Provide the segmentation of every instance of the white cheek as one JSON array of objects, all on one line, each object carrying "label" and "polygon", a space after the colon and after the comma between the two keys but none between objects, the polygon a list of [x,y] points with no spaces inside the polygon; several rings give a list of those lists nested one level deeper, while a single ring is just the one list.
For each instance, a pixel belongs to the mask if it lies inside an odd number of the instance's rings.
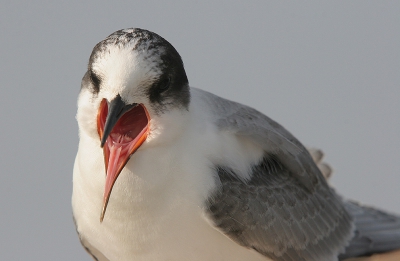
[{"label": "white cheek", "polygon": [[160,117],[161,116],[155,116],[150,107],[149,111],[151,119],[150,122],[150,130],[148,138],[146,139],[146,143],[150,146],[157,146],[164,143],[170,143],[179,138],[184,132],[188,123],[188,118],[189,116],[187,111],[177,110],[179,109],[169,111],[168,113],[164,114]]},{"label": "white cheek", "polygon": [[93,95],[90,91],[86,89],[82,89],[79,95],[78,100],[78,109],[77,113],[76,118],[78,122],[80,133],[80,135],[84,134],[92,138],[99,139],[97,128],[97,115],[99,106],[102,99]]}]

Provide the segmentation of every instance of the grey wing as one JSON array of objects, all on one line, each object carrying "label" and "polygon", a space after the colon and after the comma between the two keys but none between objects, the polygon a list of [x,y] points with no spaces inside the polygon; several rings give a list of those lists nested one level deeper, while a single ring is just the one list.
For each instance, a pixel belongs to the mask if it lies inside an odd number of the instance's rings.
[{"label": "grey wing", "polygon": [[312,193],[298,182],[294,175],[284,167],[274,155],[266,154],[262,162],[253,168],[252,178],[246,183],[227,167],[217,166],[216,171],[221,185],[209,199],[207,211],[215,226],[221,231],[242,246],[253,249],[266,256],[278,261],[320,261],[337,260],[338,254],[342,252],[353,235],[351,218],[343,207],[340,199],[328,188],[321,182],[315,183]]},{"label": "grey wing", "polygon": [[340,260],[347,258],[361,256],[365,256],[376,253],[381,253],[390,251],[400,249],[400,217],[395,215],[389,214],[373,208],[361,206],[354,202],[349,201],[345,203],[345,207],[350,214],[354,219],[355,227],[356,225],[355,235],[346,249],[344,254],[340,256]]},{"label": "grey wing", "polygon": [[215,122],[219,129],[240,136],[245,136],[260,146],[265,152],[264,158],[257,165],[253,166],[253,172],[250,180],[244,181],[227,166],[215,166],[220,185],[209,199],[207,210],[216,227],[242,246],[254,249],[264,255],[280,261],[305,261],[336,260],[339,253],[343,252],[353,235],[353,223],[351,217],[345,209],[341,200],[329,187],[306,149],[302,144],[280,125],[259,112],[249,107],[223,99],[208,93],[204,93],[203,98],[215,113]]},{"label": "grey wing", "polygon": [[266,152],[274,154],[285,167],[296,177],[299,182],[309,190],[313,190],[314,184],[317,180],[317,176],[322,175],[306,148],[290,133],[282,126],[265,115],[250,107],[224,99],[210,93],[198,89],[192,88],[196,91],[202,93],[203,99],[213,111],[215,119],[214,120],[219,129],[237,135],[246,137],[263,148]]}]

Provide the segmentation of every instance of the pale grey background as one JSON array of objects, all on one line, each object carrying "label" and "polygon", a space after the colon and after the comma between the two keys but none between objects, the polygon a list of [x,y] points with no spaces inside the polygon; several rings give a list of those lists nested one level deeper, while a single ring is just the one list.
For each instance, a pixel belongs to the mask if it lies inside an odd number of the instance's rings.
[{"label": "pale grey background", "polygon": [[400,213],[400,117],[400,1],[308,1],[301,4],[297,2],[271,1],[170,1],[2,1],[0,10],[0,54],[1,112],[0,260],[90,260],[79,244],[73,225],[70,204],[72,184],[72,168],[78,142],[77,125],[75,120],[76,100],[89,55],[94,45],[115,30],[130,27],[141,27],[157,32],[171,42],[183,57],[191,85],[213,92],[221,96],[250,105],[265,113],[285,126],[306,145],[323,148],[327,155],[326,159],[336,170],[333,182],[342,195]]}]

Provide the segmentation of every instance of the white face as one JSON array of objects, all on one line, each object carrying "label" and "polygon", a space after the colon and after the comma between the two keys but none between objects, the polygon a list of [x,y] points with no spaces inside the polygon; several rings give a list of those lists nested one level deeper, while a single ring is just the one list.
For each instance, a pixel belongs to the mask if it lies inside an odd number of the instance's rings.
[{"label": "white face", "polygon": [[97,136],[96,119],[101,101],[105,99],[110,103],[118,94],[125,104],[143,104],[152,119],[176,108],[187,110],[190,98],[188,83],[180,56],[168,42],[156,34],[140,29],[126,29],[114,33],[98,44],[94,48],[89,61],[88,70],[82,80],[82,88],[78,104],[78,122],[82,131],[86,131],[93,137]]},{"label": "white face", "polygon": [[176,117],[176,111],[181,112],[188,110],[190,98],[188,82],[180,56],[168,42],[159,36],[149,31],[138,29],[128,29],[115,32],[95,46],[89,61],[88,70],[82,80],[82,87],[78,102],[78,111],[77,118],[81,134],[87,134],[95,143],[101,145],[98,149],[103,149],[106,174],[105,190],[101,220],[104,216],[114,183],[130,158],[146,141],[153,141],[162,135],[164,137],[158,140],[171,141],[171,137],[176,136],[183,123],[180,117]]},{"label": "white face", "polygon": [[128,104],[137,103],[141,103],[149,105],[149,101],[146,94],[150,86],[163,76],[163,71],[158,66],[157,60],[158,56],[147,56],[142,53],[132,51],[133,45],[130,44],[123,48],[119,48],[118,46],[111,46],[107,49],[110,50],[92,63],[92,72],[98,76],[101,80],[101,87],[98,95],[110,101],[119,94],[124,102]]}]

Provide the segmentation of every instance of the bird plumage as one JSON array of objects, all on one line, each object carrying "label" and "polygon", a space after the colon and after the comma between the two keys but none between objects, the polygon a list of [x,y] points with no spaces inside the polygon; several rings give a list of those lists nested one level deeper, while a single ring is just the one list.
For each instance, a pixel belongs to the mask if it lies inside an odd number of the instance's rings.
[{"label": "bird plumage", "polygon": [[[77,118],[79,126],[80,141],[74,169],[72,206],[77,229],[83,246],[98,260],[273,260],[279,261],[302,260],[337,260],[343,257],[356,256],[400,248],[400,218],[345,201],[328,185],[307,149],[283,127],[263,114],[249,107],[232,102],[195,88],[190,88],[180,55],[166,40],[151,32],[140,29],[119,30],[96,45],[89,60],[88,69],[83,79],[79,97]],[[145,108],[149,118],[149,132],[146,139],[130,157],[115,182],[103,222],[99,220],[106,178],[105,159],[100,141],[104,137],[98,123],[100,103],[115,101],[120,96],[120,104],[139,104]]]}]

